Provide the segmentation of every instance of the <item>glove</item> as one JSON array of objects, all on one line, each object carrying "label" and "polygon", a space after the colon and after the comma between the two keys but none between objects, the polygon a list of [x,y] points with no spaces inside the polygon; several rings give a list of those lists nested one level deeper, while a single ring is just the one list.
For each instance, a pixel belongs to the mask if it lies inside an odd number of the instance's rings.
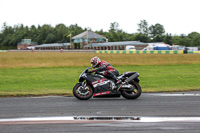
[{"label": "glove", "polygon": [[89,73],[91,73],[95,72],[95,68],[94,70],[89,71]]}]

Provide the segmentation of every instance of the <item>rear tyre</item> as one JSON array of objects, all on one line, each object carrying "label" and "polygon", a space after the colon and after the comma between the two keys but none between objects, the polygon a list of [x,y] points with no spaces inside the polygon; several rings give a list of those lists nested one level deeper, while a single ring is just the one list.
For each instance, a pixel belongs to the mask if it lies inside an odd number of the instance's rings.
[{"label": "rear tyre", "polygon": [[137,82],[131,81],[129,84],[133,85],[134,89],[133,91],[129,91],[123,90],[121,92],[122,96],[127,99],[136,99],[141,95],[142,91],[140,86]]},{"label": "rear tyre", "polygon": [[86,100],[90,99],[93,95],[93,90],[90,86],[86,84],[82,86],[81,83],[79,83],[75,85],[73,89],[73,95],[78,99],[82,100]]}]

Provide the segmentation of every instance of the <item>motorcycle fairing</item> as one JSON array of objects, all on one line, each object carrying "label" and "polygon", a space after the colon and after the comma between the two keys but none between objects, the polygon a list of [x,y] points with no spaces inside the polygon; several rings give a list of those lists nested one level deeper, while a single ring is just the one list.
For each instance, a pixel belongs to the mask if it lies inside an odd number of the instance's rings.
[{"label": "motorcycle fairing", "polygon": [[121,93],[119,91],[115,92],[110,91],[106,91],[104,92],[96,93],[92,96],[95,98],[106,98],[119,97],[121,96]]},{"label": "motorcycle fairing", "polygon": [[110,81],[104,77],[100,75],[88,75],[87,77],[87,81],[92,85],[94,89],[94,93],[98,93],[103,92],[110,91]]},{"label": "motorcycle fairing", "polygon": [[104,92],[96,93],[92,96],[96,97],[94,96],[100,96],[104,95],[109,94],[112,92],[110,91],[106,91]]},{"label": "motorcycle fairing", "polygon": [[[124,77],[129,77],[136,73],[137,72],[125,72],[123,73]],[[140,79],[139,81],[139,78],[136,78],[134,81],[138,83],[139,83]]]},{"label": "motorcycle fairing", "polygon": [[123,73],[125,77],[130,77],[132,75],[136,73],[137,72],[125,72]]}]

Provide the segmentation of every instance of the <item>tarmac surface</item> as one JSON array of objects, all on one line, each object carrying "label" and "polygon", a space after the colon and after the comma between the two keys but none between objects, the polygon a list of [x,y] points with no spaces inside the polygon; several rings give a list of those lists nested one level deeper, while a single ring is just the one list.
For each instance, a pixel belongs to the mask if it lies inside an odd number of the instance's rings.
[{"label": "tarmac surface", "polygon": [[[171,94],[169,93],[142,93],[141,97],[135,100],[129,100],[122,98],[95,98],[85,101],[81,101],[73,97],[50,96],[48,97],[32,97],[10,98],[0,98],[0,133],[48,133],[50,132],[55,133],[64,133],[69,132],[78,133],[92,133],[109,132],[122,133],[120,132],[129,133],[137,132],[144,133],[142,132],[155,133],[168,133],[172,132],[181,133],[186,133],[190,132],[195,133],[200,133],[200,91],[194,92],[176,92]],[[73,120],[70,118],[85,118],[82,120]],[[92,117],[99,118],[103,119],[102,120],[89,119]],[[135,120],[127,120],[129,117]],[[122,117],[128,118],[123,121]],[[110,120],[101,118],[108,118]]]}]

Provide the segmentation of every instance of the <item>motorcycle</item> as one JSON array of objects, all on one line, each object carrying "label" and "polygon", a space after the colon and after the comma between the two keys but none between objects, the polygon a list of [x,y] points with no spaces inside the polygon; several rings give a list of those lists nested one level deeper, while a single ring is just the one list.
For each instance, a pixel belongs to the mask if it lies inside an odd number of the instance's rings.
[{"label": "motorcycle", "polygon": [[122,81],[122,84],[116,85],[114,81],[105,77],[104,76],[104,72],[97,72],[93,74],[88,70],[93,68],[88,67],[80,74],[79,79],[79,83],[76,84],[73,89],[73,95],[78,99],[83,100],[87,100],[91,98],[93,96],[94,98],[107,97],[120,97],[121,95],[125,98],[128,99],[136,99],[140,96],[142,92],[141,88],[139,84],[139,73],[135,72],[125,72],[117,77],[119,79]]}]

